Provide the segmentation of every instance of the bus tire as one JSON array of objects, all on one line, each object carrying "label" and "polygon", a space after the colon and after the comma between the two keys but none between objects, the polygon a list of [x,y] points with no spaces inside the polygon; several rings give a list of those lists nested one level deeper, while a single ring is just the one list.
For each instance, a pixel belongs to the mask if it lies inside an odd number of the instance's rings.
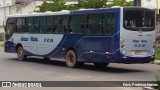
[{"label": "bus tire", "polygon": [[65,56],[66,62],[67,67],[72,68],[76,67],[77,61],[77,57],[75,51],[71,50],[68,50]]},{"label": "bus tire", "polygon": [[22,61],[26,59],[27,56],[25,55],[24,50],[22,46],[19,46],[17,49],[17,54],[18,60]]},{"label": "bus tire", "polygon": [[97,67],[104,67],[109,65],[109,63],[94,63],[94,66]]}]

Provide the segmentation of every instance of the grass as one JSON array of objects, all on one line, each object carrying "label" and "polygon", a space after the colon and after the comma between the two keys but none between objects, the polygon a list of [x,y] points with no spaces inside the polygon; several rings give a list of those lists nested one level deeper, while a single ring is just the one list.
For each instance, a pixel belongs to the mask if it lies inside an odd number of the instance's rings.
[{"label": "grass", "polygon": [[160,42],[158,43],[156,43],[156,47],[155,54],[155,58],[156,60],[160,60]]},{"label": "grass", "polygon": [[155,87],[155,89],[160,90],[160,72],[159,70],[155,77],[156,78],[156,82],[155,83],[159,86]]}]

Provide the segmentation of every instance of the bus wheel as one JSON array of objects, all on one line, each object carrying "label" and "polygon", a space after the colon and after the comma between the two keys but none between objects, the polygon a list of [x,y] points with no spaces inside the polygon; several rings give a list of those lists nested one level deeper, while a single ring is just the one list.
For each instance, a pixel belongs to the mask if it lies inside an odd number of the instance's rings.
[{"label": "bus wheel", "polygon": [[68,50],[65,57],[66,61],[66,63],[67,67],[74,68],[76,66],[77,62],[77,57],[75,51],[71,50]]},{"label": "bus wheel", "polygon": [[94,63],[94,66],[97,67],[104,67],[109,65],[109,63]]},{"label": "bus wheel", "polygon": [[19,48],[18,46],[17,53],[18,60],[22,61],[26,59],[26,55],[24,55],[24,50],[22,46],[20,46]]}]

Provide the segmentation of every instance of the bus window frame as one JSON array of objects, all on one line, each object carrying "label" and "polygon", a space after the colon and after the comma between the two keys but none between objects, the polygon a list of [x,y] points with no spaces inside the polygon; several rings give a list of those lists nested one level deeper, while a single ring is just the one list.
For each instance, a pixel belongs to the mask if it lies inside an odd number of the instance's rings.
[{"label": "bus window frame", "polygon": [[[40,34],[40,16],[36,16],[32,17],[33,19],[34,31],[34,33]],[[37,18],[38,22],[39,23],[35,23],[35,18]],[[36,25],[37,25],[37,26],[36,27]],[[36,31],[36,29],[37,29],[37,30]]]},{"label": "bus window frame", "polygon": [[[46,29],[46,32],[42,32],[41,28],[44,25],[46,27],[47,26],[47,16],[39,16],[39,32],[40,34],[47,34],[48,33],[48,30]],[[41,23],[41,20],[42,18],[45,18],[45,24],[43,23],[43,24]],[[41,26],[41,25],[43,25]],[[43,21],[43,20],[42,21]]]},{"label": "bus window frame", "polygon": [[[107,23],[107,17],[106,17],[108,13],[111,13],[115,15],[115,19],[111,33],[106,33],[108,34],[104,33],[106,35],[112,35],[114,32],[116,28],[118,20],[117,22],[118,18],[118,16],[116,11],[108,11],[110,12],[105,12],[105,29],[107,29],[106,25]],[[113,17],[113,16],[112,15],[112,17]]]},{"label": "bus window frame", "polygon": [[[117,18],[118,20],[117,12],[113,10],[113,11],[97,12],[99,13],[95,12],[97,13],[87,13],[86,16],[86,26],[85,24],[86,28],[86,34],[91,35],[97,35],[98,36],[105,35],[109,36],[113,34],[116,26],[117,26]],[[89,15],[93,14],[91,15],[96,14],[101,14],[105,15],[104,18],[105,19],[103,23],[104,24],[104,28],[102,32],[103,33],[101,33],[97,34],[99,33],[93,34],[94,33],[89,33],[88,28],[87,30],[88,20],[87,22],[88,15]],[[106,26],[107,22],[106,23],[107,18],[107,16],[106,18],[107,13],[114,13],[115,17],[114,25],[112,26],[114,26],[111,33],[110,34],[106,34],[104,30],[106,30]]]},{"label": "bus window frame", "polygon": [[[71,14],[70,16],[69,14],[68,21],[68,29],[67,33],[70,34],[85,34],[86,30],[86,14]],[[84,26],[83,30],[79,31],[82,33],[73,32],[73,28],[71,33],[70,31],[70,27],[72,27],[71,24],[71,17],[74,16],[82,16],[80,15],[84,16],[84,21],[83,26]],[[80,28],[81,30],[82,23],[80,23]]]},{"label": "bus window frame", "polygon": [[141,10],[145,12],[146,11],[154,12],[155,15],[155,11],[144,8],[123,8],[123,28],[130,31],[137,31],[141,30],[145,32],[150,31],[154,31],[155,29],[155,24],[156,20],[157,19],[153,18],[154,19],[153,23],[154,22],[153,26],[154,24],[154,27],[146,27],[148,28],[140,27],[134,27],[126,26],[125,23],[125,19],[126,13],[125,15],[126,10]]},{"label": "bus window frame", "polygon": [[[47,27],[47,34],[52,34],[53,33],[53,27],[54,25],[53,25],[53,15],[45,16],[46,17],[46,27]],[[48,20],[50,20],[52,22],[48,23]],[[51,30],[49,31],[49,29]],[[49,19],[49,18],[51,18]],[[51,19],[51,20],[50,19]]]},{"label": "bus window frame", "polygon": [[[69,15],[67,14],[67,15],[52,15],[52,19],[53,21],[52,21],[52,28],[53,30],[52,30],[52,34],[67,34],[68,33],[68,19],[69,19]],[[61,24],[58,22],[58,24],[55,24],[55,17],[61,17],[62,18],[62,17],[66,17],[67,23],[66,24],[66,26],[63,23]],[[63,33],[59,32],[59,29],[58,32],[56,33],[57,30],[56,29],[57,26],[56,25],[64,25],[64,29],[66,28],[66,31],[65,30],[63,30]],[[53,28],[55,28],[53,29]],[[55,29],[55,30],[54,30]]]}]

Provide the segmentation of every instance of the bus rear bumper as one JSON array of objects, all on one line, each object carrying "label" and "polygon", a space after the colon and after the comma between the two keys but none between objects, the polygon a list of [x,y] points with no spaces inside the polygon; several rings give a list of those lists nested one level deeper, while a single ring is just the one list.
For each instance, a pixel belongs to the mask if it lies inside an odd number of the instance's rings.
[{"label": "bus rear bumper", "polygon": [[113,60],[110,62],[115,63],[126,63],[130,64],[139,63],[151,63],[149,62],[154,61],[154,54],[153,56],[141,57],[131,57],[123,56],[116,60]]}]

